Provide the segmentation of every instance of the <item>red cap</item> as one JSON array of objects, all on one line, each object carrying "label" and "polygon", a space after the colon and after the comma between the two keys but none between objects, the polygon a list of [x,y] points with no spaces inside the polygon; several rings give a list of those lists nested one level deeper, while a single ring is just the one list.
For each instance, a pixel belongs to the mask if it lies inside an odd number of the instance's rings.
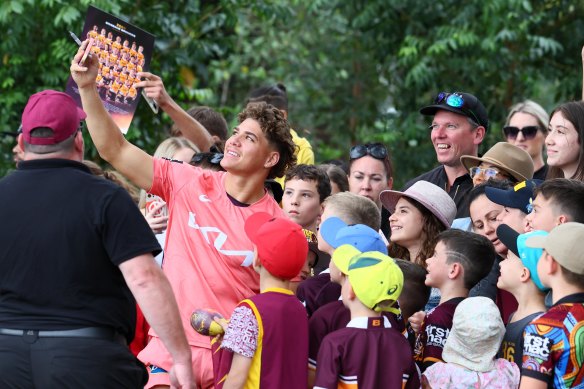
[{"label": "red cap", "polygon": [[259,212],[252,215],[246,220],[244,228],[247,235],[253,243],[257,246],[258,256],[262,265],[271,274],[276,277],[288,280],[297,276],[303,267],[307,258],[308,250],[308,244],[301,227],[297,224],[286,218],[280,217],[275,217],[267,213]]},{"label": "red cap", "polygon": [[[36,93],[30,97],[22,115],[22,132],[24,140],[29,144],[38,145],[48,145],[57,144],[65,140],[75,133],[79,127],[80,122],[87,117],[85,112],[79,108],[73,99],[65,93],[52,90],[46,90]],[[53,129],[54,134],[50,137],[38,138],[32,138],[30,134],[32,130],[43,127]]]}]

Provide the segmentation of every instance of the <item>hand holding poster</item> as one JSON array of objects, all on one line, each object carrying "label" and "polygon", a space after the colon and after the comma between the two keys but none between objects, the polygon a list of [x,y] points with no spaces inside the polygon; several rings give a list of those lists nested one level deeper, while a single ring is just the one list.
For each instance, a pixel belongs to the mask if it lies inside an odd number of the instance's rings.
[{"label": "hand holding poster", "polygon": [[[154,36],[146,31],[92,6],[89,6],[81,39],[93,40],[91,55],[97,55],[99,62],[99,69],[96,81],[99,95],[106,109],[121,130],[125,134],[129,127],[140,97],[134,85],[141,80],[135,75],[139,72],[148,70],[154,46]],[[78,89],[74,81],[69,77],[66,92],[81,106]]]}]

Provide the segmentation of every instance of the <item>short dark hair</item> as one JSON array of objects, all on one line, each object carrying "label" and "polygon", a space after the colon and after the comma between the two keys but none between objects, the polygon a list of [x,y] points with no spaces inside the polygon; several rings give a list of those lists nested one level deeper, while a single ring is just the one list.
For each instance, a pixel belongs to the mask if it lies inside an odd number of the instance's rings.
[{"label": "short dark hair", "polygon": [[316,181],[317,189],[319,196],[319,202],[322,203],[331,193],[331,186],[329,178],[327,174],[316,166],[304,164],[299,164],[288,170],[286,174],[285,181],[286,182],[292,179],[297,179],[305,181]]},{"label": "short dark hair", "polygon": [[488,275],[491,270],[497,255],[493,244],[484,236],[474,233],[456,229],[450,229],[439,234],[437,241],[443,243],[447,250],[447,264],[458,263],[464,268],[464,287],[469,290],[477,284],[482,279]]},{"label": "short dark hair", "polygon": [[228,133],[228,126],[226,121],[222,114],[218,112],[207,106],[196,106],[190,108],[187,113],[201,123],[210,134],[216,136],[224,141],[227,139]]},{"label": "short dark hair", "polygon": [[564,213],[569,217],[569,221],[573,222],[584,223],[584,182],[565,178],[557,178],[544,181],[540,186],[535,189],[534,196],[542,195],[547,200],[552,200],[552,207],[555,207],[560,213]]},{"label": "short dark hair", "polygon": [[[76,131],[66,139],[56,144],[42,145],[31,144],[25,141],[24,142],[24,151],[29,152],[36,154],[46,154],[64,152],[71,152],[74,148],[74,140],[76,135],[78,131]],[[31,130],[30,134],[31,138],[48,138],[54,136],[54,132],[52,129],[45,127],[39,127]]]},{"label": "short dark hair", "polygon": [[249,93],[247,103],[258,102],[264,102],[270,104],[279,109],[288,112],[288,98],[287,96],[286,87],[281,83],[271,85],[263,86],[255,89]]},{"label": "short dark hair", "polygon": [[283,176],[286,170],[295,165],[296,161],[296,146],[293,141],[288,122],[281,111],[273,106],[262,101],[257,103],[250,103],[238,116],[239,124],[249,118],[258,122],[269,143],[275,150],[279,152],[279,161],[271,169],[267,178],[274,178]]},{"label": "short dark hair", "polygon": [[562,274],[563,276],[565,281],[570,284],[578,287],[582,289],[584,289],[584,275],[575,273],[567,269],[563,266],[558,264],[562,270]]},{"label": "short dark hair", "polygon": [[467,199],[467,203],[469,207],[477,198],[481,196],[486,194],[485,187],[490,187],[503,190],[506,190],[512,187],[514,185],[510,181],[506,180],[499,180],[490,178],[490,179],[472,188],[468,194]]},{"label": "short dark hair", "polygon": [[332,164],[322,164],[317,167],[322,169],[328,176],[331,183],[335,183],[338,187],[341,192],[349,191],[349,187],[348,178],[346,172],[339,166]]},{"label": "short dark hair", "polygon": [[399,305],[402,312],[402,316],[406,319],[416,312],[423,310],[430,297],[431,287],[425,285],[426,271],[422,266],[406,260],[400,259],[395,259],[395,261],[402,271],[404,278],[404,283],[402,292],[398,299]]}]

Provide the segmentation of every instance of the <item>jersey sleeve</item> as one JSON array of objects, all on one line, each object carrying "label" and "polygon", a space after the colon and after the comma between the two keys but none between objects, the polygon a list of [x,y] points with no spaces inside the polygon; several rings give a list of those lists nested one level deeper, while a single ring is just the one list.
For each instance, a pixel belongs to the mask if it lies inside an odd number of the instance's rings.
[{"label": "jersey sleeve", "polygon": [[229,350],[248,358],[253,358],[257,347],[259,328],[257,320],[252,310],[245,306],[239,306],[235,308],[231,318],[222,343],[222,348]]},{"label": "jersey sleeve", "polygon": [[551,383],[553,378],[555,364],[553,350],[555,343],[563,342],[561,343],[569,342],[569,339],[564,339],[563,329],[555,327],[542,326],[540,331],[536,322],[526,325],[524,333],[523,350],[522,374],[547,383]]},{"label": "jersey sleeve", "polygon": [[113,263],[118,266],[123,262],[144,254],[150,253],[155,256],[161,252],[161,248],[152,231],[141,213],[127,192],[121,188],[117,188],[104,206],[100,229],[103,245]]},{"label": "jersey sleeve", "polygon": [[325,318],[322,313],[323,311],[319,309],[309,320],[309,356],[308,365],[310,369],[315,370],[317,367],[317,359],[320,347],[324,337],[330,332],[326,323]]},{"label": "jersey sleeve", "polygon": [[340,371],[341,355],[340,346],[334,344],[334,339],[329,333],[323,340],[318,353],[316,376],[314,388],[317,389],[336,389],[338,385],[338,378]]}]

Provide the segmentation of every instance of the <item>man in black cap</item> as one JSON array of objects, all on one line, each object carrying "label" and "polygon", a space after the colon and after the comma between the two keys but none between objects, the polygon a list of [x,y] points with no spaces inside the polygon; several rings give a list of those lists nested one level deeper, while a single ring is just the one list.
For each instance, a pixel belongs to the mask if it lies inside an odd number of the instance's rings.
[{"label": "man in black cap", "polygon": [[114,387],[143,388],[149,378],[145,366],[133,356],[127,345],[134,336],[136,321],[136,301],[172,355],[172,379],[175,387],[194,388],[190,348],[181,324],[178,308],[169,282],[152,258],[161,250],[148,225],[126,191],[121,187],[93,175],[82,162],[84,145],[79,123],[87,116],[66,93],[48,90],[31,95],[22,116],[22,132],[18,137],[18,143],[24,154],[15,171],[0,181],[0,218],[5,221],[0,227],[0,368],[0,387],[23,388],[43,387],[108,388]]},{"label": "man in black cap", "polygon": [[442,92],[435,99],[434,104],[424,107],[420,110],[421,114],[434,117],[430,126],[432,144],[435,149],[438,161],[441,165],[407,182],[404,189],[408,188],[416,182],[422,180],[428,181],[443,188],[453,199],[457,206],[457,218],[469,216],[468,207],[466,200],[466,195],[473,186],[472,180],[460,160],[461,155],[470,155],[477,156],[479,146],[484,138],[489,125],[488,116],[485,108],[478,98],[471,94],[463,92],[456,92],[452,93]]}]

